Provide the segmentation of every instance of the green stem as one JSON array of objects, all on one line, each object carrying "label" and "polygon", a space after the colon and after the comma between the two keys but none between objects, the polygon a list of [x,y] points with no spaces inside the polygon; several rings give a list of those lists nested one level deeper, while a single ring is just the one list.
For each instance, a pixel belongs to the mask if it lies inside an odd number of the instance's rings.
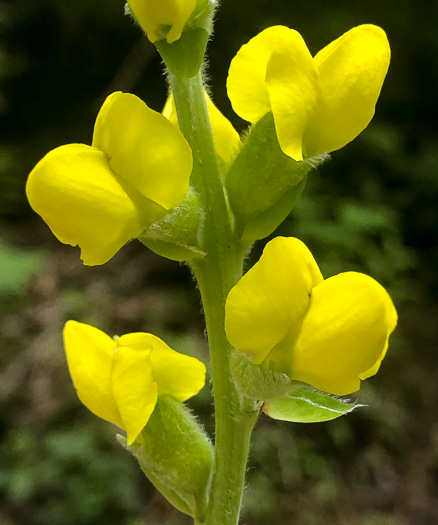
[{"label": "green stem", "polygon": [[215,440],[215,465],[205,525],[234,525],[238,524],[251,433],[258,414],[252,407],[243,406],[230,374],[230,353],[232,349],[226,337],[224,328],[225,310],[225,301],[229,291],[241,277],[244,255],[233,231],[221,176],[219,172],[201,73],[191,78],[183,78],[169,75],[181,130],[192,148],[194,159],[192,183],[199,196],[204,213],[202,248],[208,254],[205,258],[191,264],[199,285],[205,315],[210,351],[216,423]]},{"label": "green stem", "polygon": [[[224,285],[213,266],[207,263],[196,267],[195,271],[201,293],[205,314],[210,350],[213,387],[215,403],[216,426],[215,441],[215,467],[209,504],[205,523],[209,525],[234,525],[238,523],[240,511],[251,433],[257,418],[257,412],[250,407],[242,406],[240,397],[235,388],[230,372],[230,353],[231,349],[224,332],[224,306],[220,298],[221,286]],[[222,277],[231,277],[231,271],[227,274],[223,270]]]}]

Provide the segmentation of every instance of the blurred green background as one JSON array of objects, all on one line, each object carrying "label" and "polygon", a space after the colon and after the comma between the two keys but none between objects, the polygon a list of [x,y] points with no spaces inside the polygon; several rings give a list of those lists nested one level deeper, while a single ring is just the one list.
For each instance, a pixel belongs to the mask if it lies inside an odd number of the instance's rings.
[{"label": "blurred green background", "polygon": [[[123,11],[123,0],[76,0],[0,1],[0,512],[1,525],[185,525],[191,521],[175,512],[142,476],[135,462],[114,440],[115,428],[90,414],[76,398],[66,367],[61,340],[62,324],[69,318],[93,324],[113,334],[151,330],[177,349],[207,359],[198,294],[186,267],[161,258],[132,241],[104,267],[83,267],[76,249],[59,244],[42,221],[30,210],[23,193],[28,170],[50,149],[69,142],[90,143],[95,116],[106,95],[115,90],[134,92],[159,111],[166,97],[166,85],[158,55]],[[421,0],[306,0],[224,0],[218,13],[215,36],[209,48],[209,69],[215,102],[240,130],[245,125],[233,114],[224,89],[228,65],[240,45],[268,25],[281,24],[300,30],[313,53],[353,26],[363,23],[375,23],[386,29],[394,56],[373,122],[365,132],[312,175],[303,199],[278,232],[299,237],[309,245],[326,276],[352,269],[371,274],[392,292],[401,320],[380,373],[364,384],[356,398],[369,407],[333,422],[311,425],[293,425],[260,418],[252,446],[242,523],[247,525],[282,524],[319,525],[432,525],[438,523],[438,347],[438,272],[438,62],[438,3]],[[209,387],[190,403],[210,432],[213,424]],[[255,260],[264,243],[259,243],[252,254]]]}]

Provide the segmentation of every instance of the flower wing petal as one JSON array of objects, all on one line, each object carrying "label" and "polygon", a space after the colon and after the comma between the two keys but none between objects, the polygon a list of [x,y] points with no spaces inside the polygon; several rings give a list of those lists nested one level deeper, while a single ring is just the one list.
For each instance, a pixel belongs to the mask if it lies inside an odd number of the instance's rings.
[{"label": "flower wing petal", "polygon": [[[130,194],[121,185],[110,169],[104,154],[95,148],[80,144],[72,144],[59,147],[48,153],[35,167],[29,175],[26,191],[30,205],[46,222],[60,241],[74,246],[79,245],[82,251],[81,256],[86,265],[104,264],[130,239],[137,236],[149,225]],[[154,203],[150,203],[152,216],[159,214],[160,208]]]},{"label": "flower wing petal", "polygon": [[179,353],[172,349],[163,341],[159,338],[151,334],[145,333],[134,333],[123,336],[124,342],[133,348],[149,348],[153,376],[158,387],[158,394],[171,394],[178,400],[182,402],[197,394],[205,384],[206,366],[196,358]]},{"label": "flower wing petal", "polygon": [[293,238],[276,237],[267,244],[260,259],[241,279],[231,290],[226,301],[225,314],[225,327],[228,339],[235,348],[252,353],[254,363],[259,364],[265,359],[274,346],[283,340],[294,326],[301,321],[308,308],[312,288],[322,281],[322,275],[310,251],[300,240]]},{"label": "flower wing petal", "polygon": [[314,59],[319,71],[321,91],[317,106],[305,134],[305,145],[308,156],[312,156],[326,152],[334,151],[344,146],[351,141],[366,127],[373,117],[377,101],[389,66],[390,50],[385,32],[379,27],[372,25],[362,25],[352,29],[320,51]]},{"label": "flower wing petal", "polygon": [[136,345],[132,337],[137,334],[127,334],[120,337],[114,352],[114,357],[112,375],[112,390],[127,436],[128,445],[132,444],[147,423],[156,405],[158,393],[158,388],[153,375],[151,360],[151,346]]},{"label": "flower wing petal", "polygon": [[63,333],[65,350],[70,373],[79,398],[89,410],[98,416],[122,428],[124,425],[112,394],[111,375],[113,354],[116,347],[116,342],[103,332],[89,325],[69,320],[65,325]]},{"label": "flower wing petal", "polygon": [[284,26],[275,26],[265,29],[240,48],[230,65],[227,83],[228,96],[235,112],[244,119],[250,122],[255,122],[272,109],[267,88],[265,81],[267,65],[272,53],[276,48],[277,42],[287,36],[292,30]]},{"label": "flower wing petal", "polygon": [[303,39],[299,33],[293,30],[288,30],[278,41],[267,64],[266,75],[266,82],[271,106],[274,118],[277,136],[282,151],[287,155],[298,161],[303,159],[303,137],[310,118],[316,106],[319,93],[319,82],[317,69],[313,59]]},{"label": "flower wing petal", "polygon": [[292,378],[306,382],[319,389],[337,395],[346,395],[358,390],[360,386],[360,380],[381,358],[386,349],[390,333],[394,330],[398,318],[390,297],[383,287],[372,278],[363,274],[352,272],[348,272],[337,275],[326,280],[313,289],[310,307],[302,325],[300,336],[292,352]]},{"label": "flower wing petal", "polygon": [[173,125],[161,114],[150,109],[141,99],[131,94],[116,92],[109,96],[104,103],[96,120],[93,139],[93,146],[103,151],[108,159],[109,166],[119,179],[132,186],[143,196],[157,203],[165,209],[171,209],[180,203],[187,194],[192,167],[192,154],[189,146],[179,129]]}]

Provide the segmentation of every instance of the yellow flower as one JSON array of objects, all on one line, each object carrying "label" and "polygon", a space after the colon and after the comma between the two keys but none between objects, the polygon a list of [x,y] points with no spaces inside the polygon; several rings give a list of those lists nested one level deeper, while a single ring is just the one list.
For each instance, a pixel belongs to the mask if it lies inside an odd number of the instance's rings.
[{"label": "yellow flower", "polygon": [[35,167],[29,175],[26,191],[30,205],[45,221],[60,242],[81,247],[81,257],[85,265],[96,265],[105,263],[130,239],[138,236],[154,222],[183,200],[188,190],[192,164],[192,156],[190,148],[180,131],[159,113],[152,110],[135,95],[118,92],[107,97],[98,115],[95,125],[92,146],[81,144],[64,145],[49,152]]},{"label": "yellow flower", "polygon": [[286,374],[292,379],[305,382],[321,390],[337,395],[349,394],[360,389],[360,381],[376,374],[386,352],[389,338],[397,323],[397,314],[390,297],[383,287],[369,276],[354,272],[342,273],[324,280],[312,255],[306,246],[296,238],[277,237],[268,243],[260,259],[242,278],[230,292],[227,299],[225,327],[228,339],[234,347],[248,354],[254,362]]},{"label": "yellow flower", "polygon": [[[241,147],[241,141],[239,135],[230,122],[215,105],[209,95],[205,92],[205,97],[209,114],[213,139],[217,155],[227,168],[234,161]],[[179,125],[173,96],[170,94],[161,113],[175,125]]]},{"label": "yellow flower", "polygon": [[128,0],[129,6],[142,27],[145,31],[150,41],[153,42],[162,38],[166,26],[168,26],[168,31],[166,37],[168,43],[172,43],[180,38],[184,27],[196,10],[200,10],[207,4],[208,0]]},{"label": "yellow flower", "polygon": [[147,333],[133,333],[124,335],[116,340],[94,327],[74,321],[67,321],[64,330],[64,342],[70,374],[80,399],[93,413],[125,430],[127,434],[128,445],[132,444],[147,423],[155,407],[158,395],[169,394],[182,402],[198,393],[205,383],[205,365],[195,358],[181,354],[173,350],[157,337]]},{"label": "yellow flower", "polygon": [[240,49],[231,63],[227,84],[229,98],[237,114],[250,122],[255,122],[268,112],[273,113],[279,143],[284,153],[297,160],[336,150],[350,142],[368,125],[374,114],[375,107],[390,62],[390,48],[384,31],[373,25],[361,25],[350,30],[312,57],[302,37],[298,32],[283,26],[270,27],[260,33]]}]

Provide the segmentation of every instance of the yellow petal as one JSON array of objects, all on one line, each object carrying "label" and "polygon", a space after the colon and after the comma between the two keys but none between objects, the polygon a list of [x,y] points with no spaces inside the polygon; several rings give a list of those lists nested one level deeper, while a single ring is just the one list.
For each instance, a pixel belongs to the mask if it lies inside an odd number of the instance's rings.
[{"label": "yellow petal", "polygon": [[116,92],[109,96],[103,104],[96,121],[93,139],[93,146],[103,151],[107,157],[110,168],[120,180],[133,187],[143,196],[157,203],[167,210],[179,204],[187,194],[192,167],[192,156],[191,149],[180,131],[161,114],[150,109],[141,99],[131,94]]},{"label": "yellow petal", "polygon": [[319,389],[337,395],[346,395],[358,390],[360,386],[360,378],[380,360],[387,344],[388,338],[396,323],[396,312],[390,297],[381,285],[370,277],[360,273],[348,272],[329,278],[313,289],[310,307],[302,326],[299,338],[291,352],[292,364],[292,378],[306,382]]},{"label": "yellow petal", "polygon": [[116,342],[100,330],[91,326],[73,321],[68,321],[63,330],[64,343],[69,370],[79,398],[89,410],[98,416],[124,429],[123,422],[112,394],[111,376],[113,355],[116,347]]},{"label": "yellow petal", "polygon": [[154,42],[161,37],[162,28],[160,26],[166,25],[171,26],[166,38],[169,44],[179,39],[186,23],[195,9],[197,4],[197,0],[127,0],[134,14],[145,31],[150,41]]},{"label": "yellow petal", "polygon": [[163,341],[159,338],[151,334],[145,333],[133,333],[122,336],[119,343],[123,342],[123,344],[137,350],[146,349],[150,350],[150,356],[153,376],[158,387],[158,394],[171,394],[178,400],[182,402],[197,394],[205,384],[205,377],[206,369],[204,364],[196,358],[182,354],[173,350]]},{"label": "yellow petal", "polygon": [[215,105],[207,93],[205,93],[212,129],[213,138],[217,154],[226,165],[230,165],[236,157],[241,147],[241,141],[239,135],[231,123]]},{"label": "yellow petal", "polygon": [[271,110],[271,105],[268,91],[265,81],[267,66],[273,52],[281,41],[288,38],[291,33],[296,32],[284,26],[274,26],[266,29],[253,38],[246,44],[242,46],[231,62],[227,82],[228,96],[235,112],[244,119],[253,123]]},{"label": "yellow petal", "polygon": [[350,142],[368,125],[374,114],[375,108],[390,62],[390,49],[385,32],[381,28],[371,25],[361,25],[349,31],[320,51],[314,58],[320,77],[321,93],[313,116],[306,131],[304,141],[307,156],[312,156],[325,152],[335,151]]},{"label": "yellow petal", "polygon": [[171,92],[167,98],[162,111],[162,115],[166,117],[172,124],[179,127],[179,123],[173,96]]},{"label": "yellow petal", "polygon": [[389,344],[389,337],[395,328],[397,324],[398,318],[397,313],[393,304],[392,301],[386,302],[386,314],[388,322],[388,334],[385,345],[381,354],[376,362],[369,369],[364,372],[359,376],[362,381],[376,374],[378,371],[383,360],[386,355]]},{"label": "yellow petal", "polygon": [[[217,154],[225,164],[227,166],[231,164],[237,155],[241,146],[241,141],[239,135],[231,123],[221,112],[215,105],[207,93],[205,91],[205,96],[209,113],[212,130],[213,138]],[[169,95],[162,112],[165,117],[176,126],[179,126],[173,95]]]},{"label": "yellow petal", "polygon": [[312,255],[304,243],[295,238],[276,237],[267,244],[260,259],[241,279],[231,290],[226,301],[225,327],[228,339],[235,348],[252,353],[254,363],[259,364],[265,359],[273,347],[280,343],[294,327],[299,325],[309,306],[310,296],[313,287],[322,281],[321,273]]},{"label": "yellow petal", "polygon": [[[82,251],[81,256],[86,265],[104,264],[130,239],[137,236],[165,211],[157,205],[145,199],[140,203],[134,193],[120,184],[109,167],[105,155],[95,148],[80,144],[72,144],[57,148],[46,155],[33,169],[27,181],[26,192],[30,205],[41,216],[61,242],[75,246],[79,245]],[[139,211],[139,205],[144,208]]]},{"label": "yellow petal", "polygon": [[142,346],[131,343],[133,334],[128,334],[120,337],[115,350],[111,380],[113,395],[123,422],[123,427],[126,431],[128,445],[132,444],[147,423],[155,407],[157,400],[158,388],[153,375],[150,355],[151,351],[150,346]]},{"label": "yellow petal", "polygon": [[301,35],[295,31],[289,30],[277,44],[267,64],[266,81],[278,139],[282,151],[287,155],[298,161],[303,159],[303,135],[317,103],[319,92],[319,83],[317,70],[313,59]]}]

